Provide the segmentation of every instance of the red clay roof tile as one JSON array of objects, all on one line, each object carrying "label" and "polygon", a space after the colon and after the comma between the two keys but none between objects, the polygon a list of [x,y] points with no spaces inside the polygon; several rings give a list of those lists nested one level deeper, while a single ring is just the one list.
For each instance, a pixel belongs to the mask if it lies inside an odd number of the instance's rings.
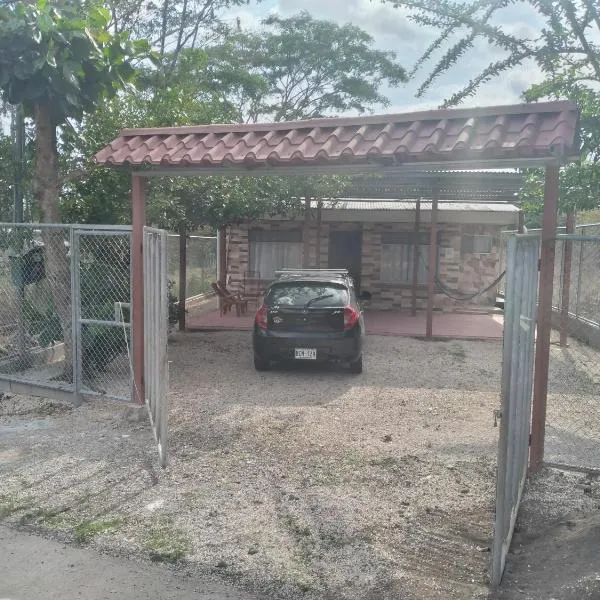
[{"label": "red clay roof tile", "polygon": [[510,106],[430,111],[420,113],[298,121],[285,123],[255,124],[233,124],[145,129],[125,129],[117,139],[96,154],[94,159],[97,164],[119,166],[163,165],[179,166],[268,165],[272,166],[353,163],[364,163],[375,160],[382,163],[417,162],[514,158],[553,158],[557,151],[570,158],[578,154],[577,132],[579,111],[575,104],[568,102],[550,102]]}]

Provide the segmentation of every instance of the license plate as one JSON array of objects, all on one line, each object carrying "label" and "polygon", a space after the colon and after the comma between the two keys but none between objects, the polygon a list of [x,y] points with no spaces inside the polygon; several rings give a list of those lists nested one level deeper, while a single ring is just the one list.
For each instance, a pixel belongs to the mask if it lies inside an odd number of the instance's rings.
[{"label": "license plate", "polygon": [[317,350],[308,348],[295,348],[295,359],[304,360],[316,360],[317,356]]}]

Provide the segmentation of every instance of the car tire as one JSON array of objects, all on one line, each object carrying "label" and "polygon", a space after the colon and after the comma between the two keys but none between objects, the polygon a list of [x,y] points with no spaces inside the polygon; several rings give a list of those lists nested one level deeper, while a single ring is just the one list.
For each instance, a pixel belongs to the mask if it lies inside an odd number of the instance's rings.
[{"label": "car tire", "polygon": [[256,371],[265,371],[269,370],[269,361],[266,360],[256,355],[254,355],[254,366]]},{"label": "car tire", "polygon": [[363,368],[362,355],[359,359],[351,363],[350,364],[350,372],[353,374],[361,374],[363,370]]}]

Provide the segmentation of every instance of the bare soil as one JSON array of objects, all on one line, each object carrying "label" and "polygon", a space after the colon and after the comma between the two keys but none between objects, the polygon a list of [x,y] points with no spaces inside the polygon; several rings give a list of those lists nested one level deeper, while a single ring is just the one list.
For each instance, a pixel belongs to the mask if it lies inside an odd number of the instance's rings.
[{"label": "bare soil", "polygon": [[[365,353],[365,372],[357,377],[341,369],[298,368],[257,374],[252,368],[249,333],[175,334],[170,347],[170,462],[167,470],[159,470],[151,432],[144,413],[114,403],[88,402],[78,409],[23,397],[0,401],[0,515],[8,525],[23,527],[67,541],[87,544],[105,552],[168,562],[183,571],[228,581],[270,599],[438,599],[488,598],[487,571],[493,524],[497,435],[492,416],[499,403],[501,344],[493,342],[429,342],[404,338],[370,336]],[[553,471],[541,474],[524,502],[525,511],[544,515],[542,522],[523,520],[522,533],[539,536],[566,511],[580,513],[583,530],[600,497],[595,481],[587,494],[578,488],[580,475],[565,474],[559,487]],[[522,597],[521,587],[509,587],[522,562],[519,554],[511,555],[504,599]],[[524,548],[536,538],[522,538]]]}]

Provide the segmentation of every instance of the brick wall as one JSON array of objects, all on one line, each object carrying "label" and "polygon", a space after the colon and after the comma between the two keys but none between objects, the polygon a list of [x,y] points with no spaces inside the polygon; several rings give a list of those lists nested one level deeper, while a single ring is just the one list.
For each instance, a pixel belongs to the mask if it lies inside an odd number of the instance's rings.
[{"label": "brick wall", "polygon": [[[411,308],[412,294],[411,285],[386,283],[381,281],[381,239],[384,232],[413,232],[413,224],[393,223],[321,223],[321,235],[319,256],[317,261],[317,223],[311,222],[308,226],[302,221],[274,221],[263,221],[258,224],[236,226],[229,228],[227,239],[228,273],[228,285],[233,289],[238,289],[242,286],[244,274],[249,269],[248,230],[252,227],[283,231],[302,228],[305,236],[309,267],[328,268],[328,240],[330,232],[362,230],[361,286],[373,295],[371,307],[377,309],[407,309]],[[488,225],[468,225],[440,223],[439,276],[446,287],[464,294],[484,288],[496,278],[499,272],[499,240],[501,227]],[[434,307],[439,310],[449,310],[476,305],[489,306],[494,305],[496,289],[468,302],[461,302],[454,300],[437,290],[434,299]],[[475,235],[491,235],[494,240],[490,254],[461,253],[462,238],[464,234]],[[417,308],[424,309],[427,303],[427,285],[419,285],[417,292]],[[428,233],[430,228],[423,226],[421,230]]]}]

